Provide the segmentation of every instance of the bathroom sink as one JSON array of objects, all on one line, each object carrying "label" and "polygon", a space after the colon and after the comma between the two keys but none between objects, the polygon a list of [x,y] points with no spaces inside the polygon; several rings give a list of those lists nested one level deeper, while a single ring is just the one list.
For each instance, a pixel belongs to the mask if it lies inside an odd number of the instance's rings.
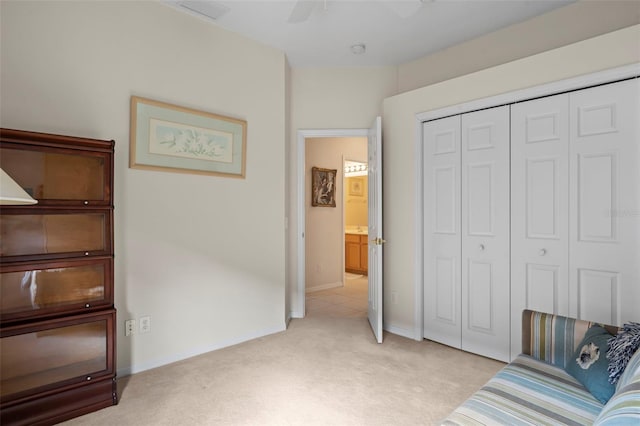
[{"label": "bathroom sink", "polygon": [[346,227],[345,229],[345,233],[348,234],[364,235],[368,235],[368,228],[366,227]]}]

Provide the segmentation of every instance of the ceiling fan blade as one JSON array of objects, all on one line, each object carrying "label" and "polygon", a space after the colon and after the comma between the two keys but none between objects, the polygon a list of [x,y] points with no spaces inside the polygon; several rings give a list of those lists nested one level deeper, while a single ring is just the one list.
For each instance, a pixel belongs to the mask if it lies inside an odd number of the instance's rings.
[{"label": "ceiling fan blade", "polygon": [[421,9],[425,3],[430,2],[427,0],[397,1],[389,0],[377,0],[381,3],[393,11],[397,15],[401,18],[405,19],[410,17],[417,13]]},{"label": "ceiling fan blade", "polygon": [[317,3],[317,0],[298,0],[295,4],[289,17],[287,21],[289,23],[298,23],[306,21],[310,16]]},{"label": "ceiling fan blade", "polygon": [[200,14],[213,20],[215,20],[219,18],[230,11],[230,8],[221,3],[213,1],[191,0],[187,0],[185,1],[178,1],[176,4],[193,12]]}]

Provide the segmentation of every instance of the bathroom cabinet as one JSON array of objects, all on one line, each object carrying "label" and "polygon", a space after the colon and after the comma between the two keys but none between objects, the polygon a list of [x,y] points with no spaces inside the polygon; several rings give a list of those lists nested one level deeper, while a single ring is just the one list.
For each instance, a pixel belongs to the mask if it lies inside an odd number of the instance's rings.
[{"label": "bathroom cabinet", "polygon": [[356,234],[351,234],[347,233],[345,236],[345,270],[348,272],[360,274],[367,274],[368,268],[368,235]]},{"label": "bathroom cabinet", "polygon": [[0,167],[39,203],[28,206],[0,205],[0,421],[1,425],[53,424],[117,403],[115,355],[116,343],[116,315],[113,286],[113,141],[90,139],[6,129],[0,129]]}]

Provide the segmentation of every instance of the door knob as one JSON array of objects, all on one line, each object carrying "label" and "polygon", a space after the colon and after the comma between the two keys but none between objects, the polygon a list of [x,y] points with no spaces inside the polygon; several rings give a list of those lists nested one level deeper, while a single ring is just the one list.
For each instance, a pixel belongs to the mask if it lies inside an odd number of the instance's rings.
[{"label": "door knob", "polygon": [[539,250],[539,255],[542,256],[546,255],[547,252],[546,249],[542,248],[544,249]]},{"label": "door knob", "polygon": [[371,242],[375,245],[381,245],[386,242],[387,241],[379,237],[378,238],[372,239]]},{"label": "door knob", "polygon": [[485,246],[484,244],[480,244],[479,247],[480,250],[483,251],[485,250]]}]

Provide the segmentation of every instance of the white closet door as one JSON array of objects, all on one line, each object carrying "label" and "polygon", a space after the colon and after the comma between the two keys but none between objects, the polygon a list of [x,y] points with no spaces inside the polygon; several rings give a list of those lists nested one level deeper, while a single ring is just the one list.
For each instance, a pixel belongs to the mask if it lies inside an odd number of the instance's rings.
[{"label": "white closet door", "polygon": [[424,233],[424,334],[425,338],[449,345],[457,348],[461,348],[460,271],[461,237],[460,228],[460,115],[423,123],[424,217],[423,229]]},{"label": "white closet door", "polygon": [[574,92],[570,94],[570,215],[571,219],[570,238],[570,290],[572,305],[569,313],[583,319],[619,325],[628,320],[640,320],[640,275],[638,270],[640,262],[639,238],[640,222],[638,156],[640,83],[635,79]]},{"label": "white closet door", "polygon": [[505,361],[509,360],[510,342],[510,242],[509,143],[509,106],[503,106],[462,115],[462,310],[462,349],[489,357]]},{"label": "white closet door", "polygon": [[521,352],[521,328],[522,310],[529,309],[563,315],[569,315],[568,241],[569,219],[569,94],[562,94],[545,98],[514,104],[511,108],[511,327],[511,360]]}]

